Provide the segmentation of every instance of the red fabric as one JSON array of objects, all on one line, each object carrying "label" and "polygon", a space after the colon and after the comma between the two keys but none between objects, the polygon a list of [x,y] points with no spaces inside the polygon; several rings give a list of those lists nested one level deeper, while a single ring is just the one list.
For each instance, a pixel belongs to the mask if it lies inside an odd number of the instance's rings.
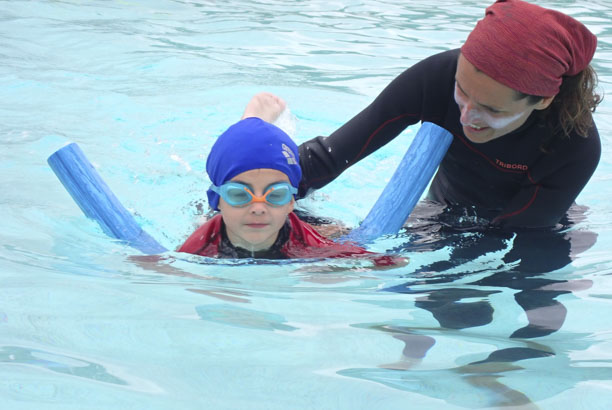
[{"label": "red fabric", "polygon": [[214,257],[218,255],[218,248],[222,237],[221,233],[222,223],[222,217],[220,213],[209,220],[194,231],[177,251],[209,257]]},{"label": "red fabric", "polygon": [[[341,244],[333,241],[321,235],[310,225],[300,220],[294,213],[289,213],[289,220],[291,227],[290,236],[281,251],[289,258],[321,258],[366,257],[370,258],[376,266],[390,266],[396,264],[396,258],[391,256],[376,254],[368,251],[361,247],[350,244]],[[182,252],[201,255],[201,256],[214,257],[218,256],[218,249],[221,239],[222,217],[219,213],[193,232],[177,252]]]},{"label": "red fabric", "polygon": [[526,94],[547,97],[556,95],[562,82],[562,77],[576,75],[586,68],[594,55],[598,39],[582,23],[562,13],[519,0],[499,0],[485,10],[485,18],[479,21],[468,37],[461,50],[466,59],[477,68],[498,82]]}]

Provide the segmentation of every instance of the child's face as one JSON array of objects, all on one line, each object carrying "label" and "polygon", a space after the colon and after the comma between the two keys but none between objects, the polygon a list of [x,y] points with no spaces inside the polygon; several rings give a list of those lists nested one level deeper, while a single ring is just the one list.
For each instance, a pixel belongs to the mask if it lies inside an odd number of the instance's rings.
[{"label": "child's face", "polygon": [[[232,244],[248,250],[255,251],[268,249],[275,241],[281,228],[284,224],[289,213],[293,211],[294,205],[293,199],[288,204],[276,207],[262,202],[252,202],[242,207],[232,207],[220,197],[218,206],[225,224],[228,237]],[[230,180],[251,186],[253,194],[259,196],[264,194],[264,190],[272,184],[280,182],[289,182],[287,175],[280,171],[272,169],[255,169],[241,173]]]}]

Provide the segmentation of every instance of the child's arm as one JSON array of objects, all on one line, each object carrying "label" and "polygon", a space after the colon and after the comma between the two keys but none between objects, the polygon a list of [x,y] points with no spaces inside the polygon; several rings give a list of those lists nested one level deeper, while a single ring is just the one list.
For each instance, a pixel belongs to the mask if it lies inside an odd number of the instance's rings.
[{"label": "child's arm", "polygon": [[273,94],[265,92],[254,95],[247,105],[241,119],[252,117],[257,117],[269,123],[274,123],[274,122],[286,108],[286,102],[281,98]]}]

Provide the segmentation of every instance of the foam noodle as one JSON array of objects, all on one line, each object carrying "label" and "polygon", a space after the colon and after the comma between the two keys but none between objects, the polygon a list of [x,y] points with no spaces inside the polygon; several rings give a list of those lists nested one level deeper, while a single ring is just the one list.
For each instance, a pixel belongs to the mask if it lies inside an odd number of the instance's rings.
[{"label": "foam noodle", "polygon": [[72,143],[57,151],[48,158],[48,163],[59,179],[86,216],[96,221],[108,236],[124,241],[131,246],[146,254],[156,254],[168,251],[138,225],[131,214],[126,210],[93,167],[77,144]]},{"label": "foam noodle", "polygon": [[418,132],[395,172],[373,207],[359,227],[354,230],[343,239],[364,243],[373,240],[382,235],[397,233],[403,225],[414,208],[428,184],[451,143],[452,135],[446,130],[432,123],[424,122]]}]

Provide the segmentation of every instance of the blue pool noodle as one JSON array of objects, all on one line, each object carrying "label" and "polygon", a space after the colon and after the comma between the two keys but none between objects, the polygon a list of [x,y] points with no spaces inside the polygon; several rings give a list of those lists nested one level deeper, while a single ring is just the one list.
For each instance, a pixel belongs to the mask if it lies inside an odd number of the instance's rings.
[{"label": "blue pool noodle", "polygon": [[124,241],[129,245],[146,254],[159,254],[168,250],[162,246],[139,226],[133,217],[122,205],[87,159],[76,143],[71,143],[57,151],[48,158],[48,163],[59,179],[86,216],[96,221],[105,233],[111,237]]},{"label": "blue pool noodle", "polygon": [[[392,177],[375,204],[360,226],[342,239],[364,243],[373,240],[382,235],[397,233],[403,225],[424,191],[452,141],[452,135],[444,129],[432,123],[424,122]],[[49,157],[48,163],[69,193],[87,217],[96,221],[107,235],[123,241],[146,254],[156,254],[168,251],[141,228],[112,192],[93,167],[77,144],[73,143],[62,148]]]},{"label": "blue pool noodle", "polygon": [[451,143],[453,138],[447,130],[429,122],[423,122],[414,139],[395,172],[373,207],[359,227],[354,230],[343,239],[364,243],[375,239],[382,235],[397,233],[401,228],[414,208],[428,184]]}]

